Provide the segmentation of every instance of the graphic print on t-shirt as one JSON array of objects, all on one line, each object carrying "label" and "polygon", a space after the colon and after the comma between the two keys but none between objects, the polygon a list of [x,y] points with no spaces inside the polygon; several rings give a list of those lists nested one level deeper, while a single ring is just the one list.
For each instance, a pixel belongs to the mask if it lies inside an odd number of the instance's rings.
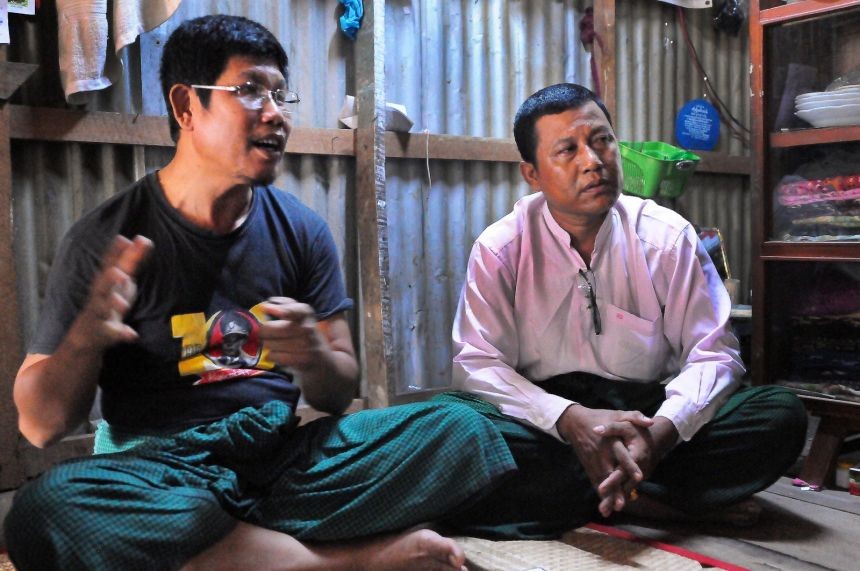
[{"label": "graphic print on t-shirt", "polygon": [[181,359],[178,364],[180,376],[197,375],[201,377],[193,384],[198,385],[259,375],[264,371],[273,369],[276,365],[267,359],[268,351],[259,338],[260,323],[269,319],[259,304],[249,310],[231,309],[217,311],[207,319],[203,312],[172,316],[171,321],[173,337],[182,339]]}]

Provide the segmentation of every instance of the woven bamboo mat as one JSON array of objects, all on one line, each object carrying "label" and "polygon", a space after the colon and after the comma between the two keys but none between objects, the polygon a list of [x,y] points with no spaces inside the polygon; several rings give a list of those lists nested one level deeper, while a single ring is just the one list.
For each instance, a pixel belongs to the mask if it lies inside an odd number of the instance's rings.
[{"label": "woven bamboo mat", "polygon": [[643,544],[613,537],[604,533],[585,528],[580,528],[567,532],[559,541],[494,541],[468,537],[455,538],[463,547],[467,555],[467,565],[470,571],[593,571],[629,570],[646,571],[651,570],[702,571],[701,564],[691,559]]},{"label": "woven bamboo mat", "polygon": [[[467,565],[470,571],[608,571],[636,569],[636,571],[663,571],[669,569],[676,571],[702,571],[702,566],[694,560],[643,544],[613,537],[604,533],[585,528],[580,528],[567,532],[559,541],[494,541],[468,537],[455,537],[467,553]],[[16,571],[5,553],[0,553],[0,571]]]}]

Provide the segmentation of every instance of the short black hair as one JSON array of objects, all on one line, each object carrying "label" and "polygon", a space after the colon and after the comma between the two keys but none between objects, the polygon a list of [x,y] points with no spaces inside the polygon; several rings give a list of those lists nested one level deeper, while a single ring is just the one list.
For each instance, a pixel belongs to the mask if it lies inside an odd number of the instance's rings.
[{"label": "short black hair", "polygon": [[[163,96],[167,107],[171,136],[174,141],[178,140],[179,126],[174,117],[169,99],[170,89],[177,84],[193,84],[212,85],[225,69],[230,58],[238,55],[273,62],[288,80],[288,56],[275,36],[261,24],[243,17],[226,15],[209,15],[185,21],[176,28],[165,43],[161,61],[160,77]],[[208,105],[210,91],[200,89],[198,96],[204,106]]]},{"label": "short black hair", "polygon": [[543,116],[561,113],[570,109],[576,109],[593,100],[603,112],[611,126],[611,118],[609,113],[601,99],[589,89],[581,85],[569,83],[561,83],[546,87],[534,93],[525,100],[517,112],[514,119],[514,137],[523,161],[535,164],[535,152],[537,144],[535,129],[536,122]]}]

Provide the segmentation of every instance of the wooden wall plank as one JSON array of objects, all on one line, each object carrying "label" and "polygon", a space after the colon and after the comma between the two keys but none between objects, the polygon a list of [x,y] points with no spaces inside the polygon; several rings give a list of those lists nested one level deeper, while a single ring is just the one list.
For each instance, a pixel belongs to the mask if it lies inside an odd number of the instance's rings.
[{"label": "wooden wall plank", "polygon": [[358,217],[358,246],[361,292],[360,316],[362,345],[361,356],[363,386],[370,407],[375,408],[389,406],[395,393],[394,383],[389,381],[388,375],[392,345],[390,319],[391,305],[388,281],[387,219],[385,158],[386,154],[386,139],[384,131],[385,103],[384,60],[385,56],[384,25],[385,0],[373,0],[365,3],[365,11],[355,50],[356,58],[358,128],[356,134],[356,201]]},{"label": "wooden wall plank", "polygon": [[[160,116],[139,116],[105,112],[87,112],[48,108],[38,108],[12,105],[10,113],[10,139],[157,146],[173,146],[166,121]],[[432,134],[384,132],[383,139],[386,158],[427,159],[442,160],[505,162],[520,162],[520,157],[513,139],[470,137]],[[298,154],[355,156],[357,132],[353,130],[337,129],[301,128],[293,130],[287,148],[288,152]],[[725,174],[751,174],[750,158],[746,157],[700,152],[702,159],[697,171]]]},{"label": "wooden wall plank", "polygon": [[401,133],[387,132],[385,140],[386,144],[386,157],[393,158],[427,159],[428,154],[430,159],[503,162],[520,162],[521,158],[513,139],[471,137],[417,133]]},{"label": "wooden wall plank", "polygon": [[[415,133],[397,133],[387,132],[386,137],[386,157],[391,158],[425,159],[438,160],[484,161],[493,162],[511,162],[518,163],[521,159],[513,139],[485,138]],[[720,153],[695,151],[702,159],[695,172],[705,173],[751,175],[751,158],[744,156],[733,156]]]},{"label": "wooden wall plank", "polygon": [[23,471],[17,454],[20,437],[17,425],[17,415],[12,398],[12,389],[16,372],[23,358],[22,347],[23,343],[18,312],[16,271],[13,244],[14,231],[13,224],[13,198],[9,128],[9,105],[1,105],[0,110],[0,316],[0,339],[2,343],[0,350],[0,445],[0,490],[10,489],[18,486],[23,480]]},{"label": "wooden wall plank", "polygon": [[38,69],[38,65],[28,63],[10,62],[0,61],[0,99],[7,101],[18,88],[27,79]]},{"label": "wooden wall plank", "polygon": [[693,152],[702,158],[696,169],[696,173],[733,174],[750,176],[752,172],[752,161],[751,157],[747,156],[727,155],[722,153],[711,152],[695,151]]},{"label": "wooden wall plank", "polygon": [[165,117],[135,115],[107,112],[81,111],[55,108],[20,106],[14,105],[11,109],[10,126],[12,138],[32,140],[66,142],[119,144],[170,147],[174,146]]},{"label": "wooden wall plank", "polygon": [[[106,112],[90,112],[53,108],[42,108],[12,105],[10,123],[11,138],[16,139],[49,141],[136,145],[170,147],[175,146],[170,136],[166,118],[161,116],[134,115]],[[345,129],[295,128],[291,134],[287,147],[287,153],[322,155],[354,156],[354,131]]]},{"label": "wooden wall plank", "polygon": [[593,53],[598,67],[598,74],[600,78],[601,97],[611,116],[616,117],[616,33],[616,0],[594,0],[594,29],[600,41],[595,40],[593,49]]}]

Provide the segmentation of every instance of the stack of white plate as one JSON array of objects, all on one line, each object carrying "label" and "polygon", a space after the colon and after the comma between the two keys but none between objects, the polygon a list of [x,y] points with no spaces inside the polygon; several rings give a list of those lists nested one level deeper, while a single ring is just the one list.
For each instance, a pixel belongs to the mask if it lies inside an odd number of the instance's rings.
[{"label": "stack of white plate", "polygon": [[815,92],[798,95],[795,99],[797,110],[795,114],[815,127],[832,127],[837,126],[860,125],[860,85],[850,85],[835,90],[823,92]]}]

